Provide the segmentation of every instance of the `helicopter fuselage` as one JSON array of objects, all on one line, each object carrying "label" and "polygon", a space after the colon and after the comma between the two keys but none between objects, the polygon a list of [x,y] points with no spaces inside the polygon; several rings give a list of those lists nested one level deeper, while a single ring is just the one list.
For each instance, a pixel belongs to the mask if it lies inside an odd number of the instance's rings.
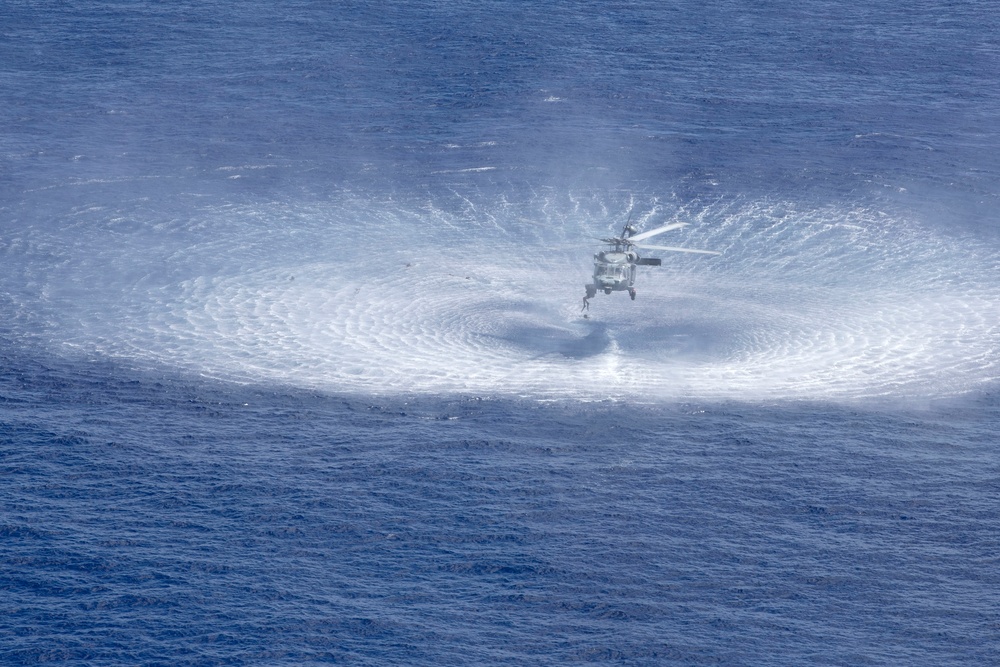
[{"label": "helicopter fuselage", "polygon": [[637,254],[633,252],[607,251],[602,251],[594,254],[594,262],[593,283],[594,291],[602,291],[608,294],[614,291],[622,291],[631,290],[635,282]]}]

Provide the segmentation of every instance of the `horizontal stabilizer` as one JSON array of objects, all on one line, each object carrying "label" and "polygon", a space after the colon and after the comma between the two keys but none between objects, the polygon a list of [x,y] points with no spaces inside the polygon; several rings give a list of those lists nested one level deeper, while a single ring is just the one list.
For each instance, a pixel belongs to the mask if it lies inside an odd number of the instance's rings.
[{"label": "horizontal stabilizer", "polygon": [[661,258],[639,258],[636,262],[637,265],[652,266],[661,266]]}]

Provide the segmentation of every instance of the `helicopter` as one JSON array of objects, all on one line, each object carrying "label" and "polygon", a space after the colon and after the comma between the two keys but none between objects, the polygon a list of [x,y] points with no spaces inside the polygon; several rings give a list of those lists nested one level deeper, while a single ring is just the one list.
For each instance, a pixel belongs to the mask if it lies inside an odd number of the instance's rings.
[{"label": "helicopter", "polygon": [[640,257],[636,248],[714,255],[722,254],[716,251],[700,250],[668,246],[647,245],[641,242],[660,234],[687,226],[686,222],[673,222],[651,230],[639,233],[635,227],[630,225],[631,215],[626,222],[620,237],[599,239],[610,247],[594,254],[593,282],[585,285],[586,293],[583,299],[583,310],[589,310],[589,299],[594,297],[599,290],[609,295],[614,291],[627,291],[632,300],[636,300],[636,291],[634,287],[637,266],[661,266],[661,259]]}]

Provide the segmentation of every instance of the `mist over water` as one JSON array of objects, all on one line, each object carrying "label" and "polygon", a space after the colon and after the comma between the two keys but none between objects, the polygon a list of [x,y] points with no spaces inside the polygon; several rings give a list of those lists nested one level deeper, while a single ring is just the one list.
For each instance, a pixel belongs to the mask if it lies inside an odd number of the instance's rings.
[{"label": "mist over water", "polygon": [[[871,207],[804,207],[796,202],[727,197],[686,202],[589,193],[576,197],[552,193],[517,203],[452,196],[439,203],[349,197],[317,203],[264,202],[202,207],[171,220],[134,222],[135,211],[114,211],[104,204],[64,215],[60,237],[8,244],[7,255],[21,271],[25,286],[11,293],[15,309],[26,314],[16,333],[36,335],[59,354],[119,358],[139,366],[178,368],[222,378],[340,391],[508,395],[528,397],[664,399],[859,399],[871,397],[935,397],[981,389],[995,378],[993,355],[997,342],[996,251],[972,234],[940,234],[932,227]],[[597,295],[585,320],[580,304],[598,237],[615,231],[629,210],[647,228],[675,219],[692,223],[671,235],[669,243],[724,252],[719,258],[667,254],[662,268],[642,267],[635,303],[621,294]]]}]

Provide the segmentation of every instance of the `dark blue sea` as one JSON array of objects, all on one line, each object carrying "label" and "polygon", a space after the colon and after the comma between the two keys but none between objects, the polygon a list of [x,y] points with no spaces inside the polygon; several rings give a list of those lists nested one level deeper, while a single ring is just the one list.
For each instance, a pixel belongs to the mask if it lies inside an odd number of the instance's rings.
[{"label": "dark blue sea", "polygon": [[[4,0],[0,7],[0,663],[7,665],[1000,665],[1000,10],[989,2],[454,0],[442,2]],[[651,250],[663,266],[640,266],[636,296],[598,294],[580,311],[595,252],[627,223],[645,231],[679,221],[688,225],[655,238],[660,245],[716,251],[719,256]]]}]

